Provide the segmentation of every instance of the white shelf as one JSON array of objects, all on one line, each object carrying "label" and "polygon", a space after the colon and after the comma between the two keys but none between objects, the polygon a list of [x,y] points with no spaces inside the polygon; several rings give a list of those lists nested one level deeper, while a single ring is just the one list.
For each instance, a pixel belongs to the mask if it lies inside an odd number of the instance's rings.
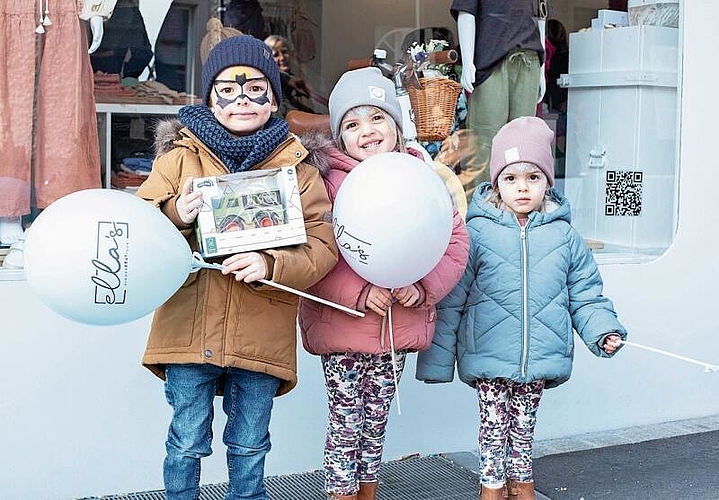
[{"label": "white shelf", "polygon": [[130,103],[96,103],[96,109],[97,113],[120,113],[127,114],[150,115],[167,115],[176,114],[183,105],[142,104]]},{"label": "white shelf", "polygon": [[98,116],[98,132],[101,142],[101,164],[104,188],[111,188],[111,181],[112,167],[111,163],[112,153],[112,114],[125,114],[141,116],[146,115],[177,115],[179,109],[185,105],[143,104],[129,103],[96,103],[96,112]]}]

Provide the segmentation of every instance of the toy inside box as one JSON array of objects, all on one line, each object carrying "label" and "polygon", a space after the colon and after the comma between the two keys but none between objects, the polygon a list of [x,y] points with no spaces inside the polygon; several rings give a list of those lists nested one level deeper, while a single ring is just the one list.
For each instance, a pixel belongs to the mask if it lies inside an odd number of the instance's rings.
[{"label": "toy inside box", "polygon": [[261,249],[306,243],[306,235],[295,167],[284,167],[275,169],[242,172],[220,176],[194,179],[193,187],[203,193],[203,205],[197,218],[196,231],[201,253],[205,258]]}]

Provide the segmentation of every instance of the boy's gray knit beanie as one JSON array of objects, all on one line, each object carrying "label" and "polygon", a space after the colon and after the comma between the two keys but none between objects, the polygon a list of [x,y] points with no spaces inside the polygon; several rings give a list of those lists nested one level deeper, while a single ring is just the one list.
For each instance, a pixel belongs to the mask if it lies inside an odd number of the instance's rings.
[{"label": "boy's gray knit beanie", "polygon": [[331,130],[333,138],[337,140],[340,124],[346,113],[351,109],[359,106],[368,105],[377,107],[388,113],[393,119],[401,131],[402,123],[402,110],[395,93],[395,87],[391,80],[383,76],[380,70],[374,67],[369,67],[346,72],[342,75],[331,92],[328,105],[329,109]]},{"label": "boy's gray knit beanie", "polygon": [[248,35],[240,35],[225,39],[216,44],[210,52],[202,68],[202,87],[204,103],[208,104],[212,85],[217,75],[225,69],[232,66],[248,66],[256,68],[266,76],[271,86],[277,105],[281,105],[282,97],[282,91],[279,68],[273,57],[272,50],[263,41]]}]

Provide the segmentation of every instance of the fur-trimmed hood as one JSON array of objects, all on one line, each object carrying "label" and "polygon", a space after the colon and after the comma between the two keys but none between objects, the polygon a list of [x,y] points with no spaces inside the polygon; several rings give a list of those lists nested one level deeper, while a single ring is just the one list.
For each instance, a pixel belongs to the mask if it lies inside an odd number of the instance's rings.
[{"label": "fur-trimmed hood", "polygon": [[327,132],[311,131],[302,135],[300,138],[302,145],[307,149],[309,154],[305,161],[315,166],[320,172],[323,178],[327,178],[329,173],[332,168],[338,168],[349,172],[358,162],[348,156],[339,149],[335,142]]},{"label": "fur-trimmed hood", "polygon": [[183,135],[179,132],[185,127],[178,119],[174,118],[175,119],[162,120],[157,123],[155,131],[155,139],[153,147],[155,155],[155,157],[159,156],[169,151],[175,147],[175,141],[182,139]]}]

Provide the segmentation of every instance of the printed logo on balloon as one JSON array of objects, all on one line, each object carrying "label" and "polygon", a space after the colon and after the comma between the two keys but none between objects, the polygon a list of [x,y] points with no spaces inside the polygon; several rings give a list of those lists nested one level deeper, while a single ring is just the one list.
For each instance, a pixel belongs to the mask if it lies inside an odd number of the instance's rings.
[{"label": "printed logo on balloon", "polygon": [[357,263],[366,265],[369,264],[370,255],[369,251],[372,244],[357,237],[347,231],[344,225],[340,224],[336,218],[333,219],[333,224],[336,242],[340,248],[346,251],[345,256],[350,258],[354,257],[354,259]]},{"label": "printed logo on balloon", "polygon": [[129,222],[117,222],[99,221],[98,228],[96,258],[91,260],[95,273],[90,279],[95,284],[94,303],[99,304],[124,304],[127,292],[126,287],[127,283],[129,244]]}]

